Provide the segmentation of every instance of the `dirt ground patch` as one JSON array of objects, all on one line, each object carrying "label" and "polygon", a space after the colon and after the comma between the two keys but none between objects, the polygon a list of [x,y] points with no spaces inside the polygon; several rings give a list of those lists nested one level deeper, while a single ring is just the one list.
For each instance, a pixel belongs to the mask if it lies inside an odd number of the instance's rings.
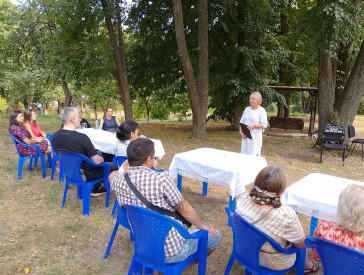
[{"label": "dirt ground patch", "polygon": [[[105,208],[105,197],[101,196],[91,199],[90,217],[82,217],[82,204],[76,197],[76,188],[70,187],[65,207],[61,210],[64,185],[50,179],[50,169],[47,169],[47,177],[42,180],[40,167],[36,168],[29,173],[25,164],[21,182],[16,180],[18,160],[14,146],[8,134],[8,119],[0,118],[0,123],[5,126],[0,129],[0,178],[0,274],[24,274],[24,268],[30,268],[32,274],[126,274],[133,254],[133,244],[129,240],[129,232],[120,226],[108,259],[104,260],[103,256],[115,223],[110,216],[112,207]],[[268,164],[281,166],[286,173],[289,185],[310,173],[317,172],[363,181],[364,177],[364,164],[361,160],[361,153],[359,149],[347,158],[345,167],[342,167],[340,153],[325,151],[323,164],[319,164],[319,150],[313,147],[313,142],[306,139],[264,136],[262,155],[267,159]],[[166,153],[159,165],[167,171],[175,153],[203,147],[209,147],[236,152],[240,152],[240,140],[238,132],[228,131],[224,128],[229,124],[222,122],[208,122],[208,137],[202,141],[191,137],[191,127],[183,123],[154,123],[148,124],[140,123],[139,133],[162,140]],[[229,192],[227,188],[209,185],[208,197],[201,197],[202,183],[184,177],[182,194],[193,206],[202,219],[222,231],[223,240],[221,246],[207,259],[207,274],[223,274],[232,249],[232,231],[227,225],[227,219],[224,209],[228,204]],[[45,132],[52,133],[59,129],[61,123],[55,118],[42,118],[37,121]],[[357,137],[364,138],[364,117],[358,117],[355,122]],[[309,228],[309,219],[303,216],[299,216],[307,235]],[[241,274],[243,269],[235,263],[230,274]],[[197,274],[197,265],[188,270],[183,274]],[[115,196],[112,193],[109,206],[113,206]]]}]

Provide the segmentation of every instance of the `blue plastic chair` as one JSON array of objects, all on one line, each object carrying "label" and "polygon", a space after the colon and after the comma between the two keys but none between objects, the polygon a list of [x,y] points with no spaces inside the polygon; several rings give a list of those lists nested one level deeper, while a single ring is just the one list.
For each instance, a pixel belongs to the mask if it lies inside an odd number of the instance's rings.
[{"label": "blue plastic chair", "polygon": [[[200,230],[192,234],[191,234],[179,223],[163,215],[142,207],[130,205],[123,205],[126,209],[128,218],[131,226],[134,238],[134,253],[128,274],[141,274],[142,272],[143,266],[145,266],[145,274],[153,274],[153,269],[164,273],[165,274],[181,274],[187,266],[188,266],[198,258],[199,266],[198,271],[198,275],[205,274],[206,268],[208,232],[205,230]],[[165,264],[165,255],[164,246],[167,235],[173,226],[184,239],[199,239],[198,248],[196,252],[185,260],[181,262],[170,264]]]},{"label": "blue plastic chair", "polygon": [[305,241],[307,247],[316,249],[321,260],[322,265],[324,274],[331,275],[353,275],[364,274],[364,253],[359,251],[336,243],[326,240],[314,237],[308,237]]},{"label": "blue plastic chair", "polygon": [[56,164],[58,160],[60,163],[59,178],[59,182],[63,182],[64,178],[64,169],[58,154],[57,151],[54,150],[52,144],[52,135],[50,134],[46,134],[47,138],[49,141],[51,145],[53,156],[53,158],[51,162],[51,170],[52,168],[51,176],[51,180],[55,179],[54,178],[54,173],[56,168]]},{"label": "blue plastic chair", "polygon": [[117,200],[115,200],[117,207],[118,210],[117,215],[116,223],[113,230],[112,234],[105,253],[103,257],[105,259],[107,258],[111,249],[116,233],[118,230],[119,225],[121,225],[130,231],[130,240],[132,241],[134,240],[133,237],[129,223],[127,217],[126,209],[122,207],[119,206]]},{"label": "blue plastic chair", "polygon": [[[125,156],[116,156],[113,158],[113,162],[114,166],[120,168],[120,167],[127,159],[127,157]],[[113,219],[115,216],[116,211],[118,208],[118,203],[116,198],[114,204],[112,211],[111,216]]]},{"label": "blue plastic chair", "polygon": [[[234,260],[237,260],[245,269],[245,274],[284,274],[292,269],[296,268],[296,274],[304,274],[305,257],[306,253],[306,248],[299,249],[293,246],[287,249],[282,248],[279,244],[267,235],[255,227],[233,211],[226,207],[225,210],[232,224],[233,238],[233,250],[225,271],[225,275],[229,274]],[[292,254],[296,253],[296,262],[291,268],[279,271],[268,269],[259,265],[259,253],[262,247],[266,242],[270,243],[274,249],[280,253],[288,254]]]},{"label": "blue plastic chair", "polygon": [[[62,208],[64,208],[69,183],[77,186],[77,195],[78,199],[82,199],[83,203],[83,216],[89,216],[90,204],[91,190],[93,186],[97,183],[102,181],[104,182],[104,186],[107,190],[105,207],[108,207],[109,203],[110,191],[110,186],[108,178],[110,171],[109,163],[95,164],[92,160],[87,157],[83,155],[66,151],[58,151],[59,155],[65,171],[66,177],[66,181],[63,199],[62,204]],[[84,182],[81,173],[81,163],[84,161],[94,167],[103,167],[103,177],[92,181]]]},{"label": "blue plastic chair", "polygon": [[127,159],[127,156],[116,156],[113,158],[113,162],[114,166],[119,168]]},{"label": "blue plastic chair", "polygon": [[[33,159],[34,161],[34,167],[37,167],[38,159],[39,157],[41,161],[42,171],[42,175],[44,179],[46,176],[46,167],[45,156],[41,154],[40,150],[40,146],[36,144],[29,145],[19,141],[18,139],[9,133],[13,141],[19,157],[18,172],[17,179],[21,181],[21,177],[23,168],[25,161],[29,159],[30,160],[29,167],[29,171],[31,171],[33,163]],[[21,155],[17,146],[17,144],[19,144],[26,147],[35,147],[36,149],[36,155],[34,156],[21,156]]]}]

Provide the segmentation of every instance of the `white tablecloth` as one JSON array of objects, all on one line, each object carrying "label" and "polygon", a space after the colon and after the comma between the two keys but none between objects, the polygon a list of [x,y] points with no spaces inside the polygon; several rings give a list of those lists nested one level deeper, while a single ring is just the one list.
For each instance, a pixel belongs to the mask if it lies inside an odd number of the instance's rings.
[{"label": "white tablecloth", "polygon": [[267,165],[265,158],[261,157],[232,152],[209,148],[202,148],[181,153],[175,155],[169,167],[169,173],[174,180],[176,178],[178,173],[184,176],[222,186],[230,187],[230,194],[233,199],[245,191],[245,185],[252,183],[255,179],[256,175]]},{"label": "white tablecloth", "polygon": [[[114,154],[115,154],[117,144],[118,140],[116,137],[116,135],[110,132],[105,131],[97,129],[89,128],[85,128],[87,129],[77,129],[78,132],[86,134],[90,139],[93,144],[97,150],[99,150],[105,153]],[[155,157],[162,159],[165,154],[165,151],[161,141],[159,140],[153,139],[149,139],[153,141],[155,148]]]},{"label": "white tablecloth", "polygon": [[282,203],[289,205],[297,212],[309,216],[330,221],[336,221],[337,206],[340,193],[350,184],[355,184],[364,185],[364,182],[361,182],[319,173],[313,173],[306,176],[288,187],[282,197]]}]

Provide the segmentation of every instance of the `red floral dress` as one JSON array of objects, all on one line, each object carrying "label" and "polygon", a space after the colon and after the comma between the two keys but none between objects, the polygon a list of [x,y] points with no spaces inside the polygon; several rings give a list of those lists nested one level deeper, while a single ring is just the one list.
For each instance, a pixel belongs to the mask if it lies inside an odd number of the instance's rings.
[{"label": "red floral dress", "polygon": [[[26,138],[31,139],[29,132],[27,132],[24,128],[20,126],[12,125],[10,128],[10,133],[20,141],[24,143],[24,139]],[[34,147],[30,147],[24,146],[20,144],[17,144],[18,149],[21,156],[34,156],[38,153],[36,153],[36,148]],[[44,155],[48,148],[48,141],[46,140],[41,141],[43,142],[37,143],[40,147],[41,155]]]},{"label": "red floral dress", "polygon": [[[364,235],[360,235],[348,232],[343,229],[338,225],[332,222],[322,221],[314,231],[314,236],[319,238],[328,240],[348,247],[364,252]],[[320,260],[316,250],[314,250],[312,259],[319,262]]]}]

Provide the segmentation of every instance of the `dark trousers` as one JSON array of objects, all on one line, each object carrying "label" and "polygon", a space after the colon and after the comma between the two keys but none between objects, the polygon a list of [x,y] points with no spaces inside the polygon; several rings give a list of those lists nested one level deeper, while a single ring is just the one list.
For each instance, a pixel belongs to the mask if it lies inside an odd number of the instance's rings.
[{"label": "dark trousers", "polygon": [[[91,171],[91,169],[86,171],[86,170],[84,171],[87,181],[90,181],[95,180],[104,176],[103,173],[103,167],[94,167]],[[109,162],[110,168],[110,173],[114,171],[118,170],[118,168],[114,166],[112,162]],[[101,187],[101,182],[98,183],[94,185],[95,190]]]}]

